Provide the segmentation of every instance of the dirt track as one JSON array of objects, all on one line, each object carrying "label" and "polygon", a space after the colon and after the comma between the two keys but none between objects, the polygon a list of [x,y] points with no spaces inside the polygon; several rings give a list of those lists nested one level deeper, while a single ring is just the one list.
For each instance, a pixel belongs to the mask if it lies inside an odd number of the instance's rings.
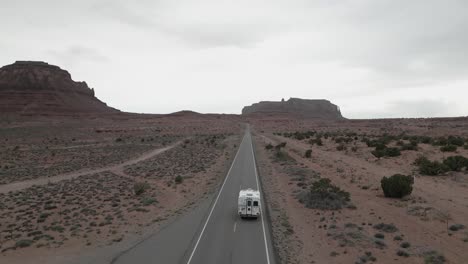
[{"label": "dirt track", "polygon": [[118,172],[122,170],[125,166],[132,165],[137,163],[151,158],[173,148],[183,141],[179,141],[169,146],[155,149],[145,153],[143,155],[133,158],[122,163],[121,164],[113,165],[96,169],[85,169],[73,172],[46,178],[41,178],[25,181],[20,182],[16,182],[9,184],[4,185],[0,185],[0,193],[6,193],[11,191],[15,191],[23,189],[30,187],[34,185],[44,185],[50,183],[54,183],[63,180],[70,179],[81,176],[91,174],[99,173],[107,171],[114,171]]}]

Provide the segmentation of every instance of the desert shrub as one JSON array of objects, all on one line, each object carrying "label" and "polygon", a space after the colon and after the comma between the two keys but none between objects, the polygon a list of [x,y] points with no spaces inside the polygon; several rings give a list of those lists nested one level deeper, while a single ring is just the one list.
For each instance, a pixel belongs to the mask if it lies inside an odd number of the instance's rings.
[{"label": "desert shrub", "polygon": [[399,174],[396,174],[388,178],[384,176],[382,180],[381,181],[381,186],[384,193],[385,197],[398,198],[411,194],[413,188],[412,187],[414,180],[412,176],[407,176]]},{"label": "desert shrub", "polygon": [[347,205],[350,200],[350,194],[336,186],[331,183],[330,179],[322,178],[312,184],[310,190],[300,194],[298,198],[301,203],[302,203],[308,208],[327,210],[337,210],[342,208]]},{"label": "desert shrub", "polygon": [[405,248],[409,248],[411,246],[409,242],[404,242],[400,244],[400,247]]},{"label": "desert shrub", "polygon": [[269,150],[273,148],[273,145],[270,143],[266,145],[265,148],[265,149]]},{"label": "desert shrub", "polygon": [[434,176],[442,174],[450,170],[449,169],[446,164],[436,161],[431,161],[424,157],[420,157],[415,160],[414,164],[418,166],[420,174],[425,175]]},{"label": "desert shrub", "polygon": [[15,243],[15,247],[18,247],[23,248],[31,246],[33,244],[33,240],[25,239],[21,240],[20,240]]},{"label": "desert shrub", "polygon": [[174,180],[176,184],[179,184],[183,182],[183,180],[182,176],[178,175],[179,176],[176,176]]},{"label": "desert shrub", "polygon": [[457,146],[456,145],[452,145],[450,144],[448,145],[443,146],[439,149],[443,152],[453,152],[457,150]]},{"label": "desert shrub", "polygon": [[371,152],[374,156],[378,158],[385,157],[393,157],[400,156],[401,154],[400,150],[398,148],[390,147],[391,148],[385,147],[381,148],[381,146],[377,146],[375,150]]},{"label": "desert shrub", "polygon": [[384,239],[385,237],[385,235],[381,233],[377,233],[373,236],[376,238],[380,239]]},{"label": "desert shrub", "polygon": [[461,148],[465,142],[464,138],[456,136],[449,136],[447,139],[447,144],[450,145],[460,146]]},{"label": "desert shrub", "polygon": [[119,137],[120,138],[115,139],[115,142],[122,142],[123,140],[123,139]]},{"label": "desert shrub", "polygon": [[151,205],[158,202],[157,201],[155,198],[151,197],[145,197],[142,199],[141,200],[142,205],[147,206]]},{"label": "desert shrub", "polygon": [[318,146],[323,146],[323,142],[322,142],[321,138],[317,137],[316,139],[311,139],[307,142],[312,145],[316,144]]},{"label": "desert shrub", "polygon": [[149,184],[145,182],[135,182],[134,185],[134,191],[135,195],[139,196],[139,195],[143,194],[146,190],[150,188]]},{"label": "desert shrub", "polygon": [[446,262],[446,260],[444,256],[437,252],[432,250],[433,251],[430,251],[423,253],[424,259],[424,263],[427,264],[442,264]]},{"label": "desert shrub", "polygon": [[347,149],[346,145],[343,144],[339,144],[336,148],[338,151],[342,151]]},{"label": "desert shrub", "polygon": [[277,162],[293,162],[296,160],[292,157],[286,152],[280,150],[276,150],[274,153],[274,161]]},{"label": "desert shrub", "polygon": [[468,166],[468,159],[462,156],[458,155],[456,156],[450,156],[443,160],[443,164],[448,167],[449,170],[454,171],[460,171],[464,168],[467,168]]},{"label": "desert shrub", "polygon": [[307,158],[311,158],[312,151],[313,150],[309,149],[305,151],[305,157]]},{"label": "desert shrub", "polygon": [[351,149],[352,152],[357,152],[358,148],[357,146],[353,146]]},{"label": "desert shrub", "polygon": [[285,147],[286,146],[286,142],[283,142],[275,146],[276,151],[277,150],[281,150],[280,149]]},{"label": "desert shrub", "polygon": [[401,151],[412,150],[418,150],[418,142],[416,141],[411,140],[410,143],[402,143],[404,144],[400,145],[400,149]]},{"label": "desert shrub", "polygon": [[403,250],[398,250],[397,253],[398,256],[407,257],[409,257],[409,253]]},{"label": "desert shrub", "polygon": [[393,233],[399,230],[392,224],[378,223],[380,224],[373,225],[374,229],[380,230],[387,233]]},{"label": "desert shrub", "polygon": [[438,138],[434,140],[433,139],[432,145],[435,146],[443,146],[448,144],[448,140],[444,137],[440,137]]},{"label": "desert shrub", "polygon": [[419,156],[413,163],[414,165],[419,166],[426,163],[430,162],[430,160],[429,160],[424,156]]},{"label": "desert shrub", "polygon": [[466,227],[462,224],[455,224],[453,225],[452,225],[448,228],[452,231],[457,231],[465,228]]}]

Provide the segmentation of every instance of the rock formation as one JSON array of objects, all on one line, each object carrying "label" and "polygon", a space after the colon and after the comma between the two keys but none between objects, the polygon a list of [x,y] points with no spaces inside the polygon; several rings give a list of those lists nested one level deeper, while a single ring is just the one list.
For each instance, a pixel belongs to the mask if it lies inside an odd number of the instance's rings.
[{"label": "rock formation", "polygon": [[58,114],[91,113],[104,113],[119,112],[115,109],[110,107],[95,97],[94,90],[88,87],[85,82],[77,82],[73,81],[70,74],[66,71],[56,66],[44,62],[18,61],[13,64],[0,68],[0,113],[7,113],[36,114]]},{"label": "rock formation", "polygon": [[294,98],[290,98],[288,101],[283,100],[278,102],[272,101],[264,101],[244,107],[242,111],[242,115],[286,115],[299,118],[310,118],[325,119],[336,120],[343,119],[339,107],[331,103],[330,101],[321,99],[317,100]]}]

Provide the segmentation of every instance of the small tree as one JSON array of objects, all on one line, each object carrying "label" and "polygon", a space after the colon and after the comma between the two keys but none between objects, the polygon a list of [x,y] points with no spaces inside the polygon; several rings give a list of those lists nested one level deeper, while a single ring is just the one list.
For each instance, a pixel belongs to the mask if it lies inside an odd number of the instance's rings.
[{"label": "small tree", "polygon": [[385,197],[398,198],[411,194],[413,188],[412,187],[414,180],[412,176],[407,176],[399,174],[396,174],[388,178],[384,176],[382,180],[381,181],[381,186],[384,193]]},{"label": "small tree", "polygon": [[311,158],[312,151],[313,150],[309,149],[305,151],[305,157],[307,158]]}]

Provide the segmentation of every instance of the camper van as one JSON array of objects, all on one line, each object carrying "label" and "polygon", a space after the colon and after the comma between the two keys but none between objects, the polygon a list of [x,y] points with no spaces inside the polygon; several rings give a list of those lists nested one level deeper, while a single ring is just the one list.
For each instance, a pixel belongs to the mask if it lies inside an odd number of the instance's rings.
[{"label": "camper van", "polygon": [[260,194],[258,190],[248,189],[244,189],[246,190],[240,190],[239,194],[238,205],[238,212],[241,218],[248,217],[256,218],[260,216]]}]

